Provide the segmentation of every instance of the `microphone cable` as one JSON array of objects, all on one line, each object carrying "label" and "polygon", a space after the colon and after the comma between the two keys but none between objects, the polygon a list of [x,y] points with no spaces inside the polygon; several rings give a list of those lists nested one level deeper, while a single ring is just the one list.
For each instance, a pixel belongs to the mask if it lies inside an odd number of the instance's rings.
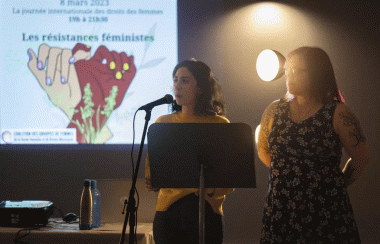
[{"label": "microphone cable", "polygon": [[[136,115],[139,110],[136,110],[136,111],[133,118],[133,133],[131,153],[132,172],[132,182],[135,177],[135,173],[136,174],[139,172],[135,172],[135,167],[133,159],[134,158],[133,155],[135,140],[135,123]],[[135,221],[135,227],[134,234],[135,232],[134,240],[135,244],[137,244],[137,225],[139,202],[140,202],[139,198],[139,194],[136,185],[135,186],[134,190],[136,193],[137,198],[136,202]],[[137,181],[137,177],[136,175],[136,179]]]},{"label": "microphone cable", "polygon": [[132,170],[132,179],[133,179],[135,172],[135,167],[133,159],[133,155],[135,140],[135,123],[136,115],[139,110],[136,110],[136,111],[133,118],[133,135],[132,139],[133,139],[132,143],[131,154]]}]

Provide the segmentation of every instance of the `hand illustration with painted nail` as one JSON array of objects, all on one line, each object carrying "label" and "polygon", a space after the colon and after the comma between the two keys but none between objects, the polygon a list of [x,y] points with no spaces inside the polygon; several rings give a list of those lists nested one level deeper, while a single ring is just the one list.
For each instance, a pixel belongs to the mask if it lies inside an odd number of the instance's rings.
[{"label": "hand illustration with painted nail", "polygon": [[68,117],[71,120],[74,114],[76,107],[80,101],[82,96],[80,87],[74,64],[77,60],[86,60],[90,59],[90,54],[89,50],[83,49],[74,55],[70,49],[63,49],[55,47],[50,47],[45,44],[39,46],[38,57],[35,54],[30,48],[28,51],[29,59],[28,66],[29,68],[36,78],[41,86],[46,92],[52,103],[63,111]]},{"label": "hand illustration with painted nail", "polygon": [[[112,137],[112,133],[109,130],[106,124],[112,113],[115,109],[119,107],[136,73],[136,69],[133,56],[127,56],[125,52],[118,53],[114,51],[110,52],[105,46],[100,46],[97,50],[92,58],[83,60],[76,61],[74,65],[79,82],[82,98],[76,107],[75,113],[68,128],[77,128],[77,141],[80,143],[103,143]],[[77,44],[74,48],[72,52],[74,56],[78,52],[86,48],[83,44]]]}]

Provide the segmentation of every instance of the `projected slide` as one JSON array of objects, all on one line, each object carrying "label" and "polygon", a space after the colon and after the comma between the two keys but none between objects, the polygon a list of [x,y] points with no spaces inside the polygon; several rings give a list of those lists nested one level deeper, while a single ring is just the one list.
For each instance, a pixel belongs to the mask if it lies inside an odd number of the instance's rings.
[{"label": "projected slide", "polygon": [[[172,81],[171,72],[178,61],[177,52],[177,0],[151,0],[147,1],[131,0],[120,1],[104,0],[87,0],[83,1],[65,0],[1,1],[1,22],[2,30],[0,52],[0,120],[1,144],[131,144],[133,135],[132,124],[135,111],[141,106],[172,93]],[[140,140],[145,120],[145,112],[138,112],[136,119],[136,141]],[[151,124],[161,115],[168,113],[168,105],[162,105],[153,109]]]}]

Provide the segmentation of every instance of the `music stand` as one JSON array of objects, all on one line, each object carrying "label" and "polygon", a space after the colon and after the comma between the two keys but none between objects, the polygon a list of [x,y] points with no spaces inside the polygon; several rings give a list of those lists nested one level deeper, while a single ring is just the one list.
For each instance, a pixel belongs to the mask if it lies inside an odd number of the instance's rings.
[{"label": "music stand", "polygon": [[155,123],[150,126],[147,135],[152,187],[155,188],[200,188],[200,201],[199,218],[200,228],[199,237],[200,243],[204,243],[204,202],[205,188],[256,188],[256,183],[254,161],[254,151],[252,130],[249,125],[241,123]]}]

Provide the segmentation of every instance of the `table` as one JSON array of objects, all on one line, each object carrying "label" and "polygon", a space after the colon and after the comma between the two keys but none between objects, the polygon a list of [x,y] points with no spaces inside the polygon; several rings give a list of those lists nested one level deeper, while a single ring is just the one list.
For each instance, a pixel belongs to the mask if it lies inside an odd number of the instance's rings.
[{"label": "table", "polygon": [[[100,228],[95,228],[91,230],[79,230],[79,226],[78,222],[69,224],[59,219],[50,219],[49,224],[45,227],[30,230],[29,234],[19,240],[23,241],[23,243],[34,244],[54,243],[55,244],[63,243],[104,244],[119,243],[121,235],[123,223],[109,223],[101,224]],[[138,244],[154,244],[153,237],[152,223],[138,223],[136,235]],[[28,233],[28,230],[24,228],[4,227],[0,227],[0,244],[13,244],[19,230],[23,230],[18,236],[22,236]],[[125,243],[128,243],[129,239],[129,226],[127,226],[125,238]]]}]

